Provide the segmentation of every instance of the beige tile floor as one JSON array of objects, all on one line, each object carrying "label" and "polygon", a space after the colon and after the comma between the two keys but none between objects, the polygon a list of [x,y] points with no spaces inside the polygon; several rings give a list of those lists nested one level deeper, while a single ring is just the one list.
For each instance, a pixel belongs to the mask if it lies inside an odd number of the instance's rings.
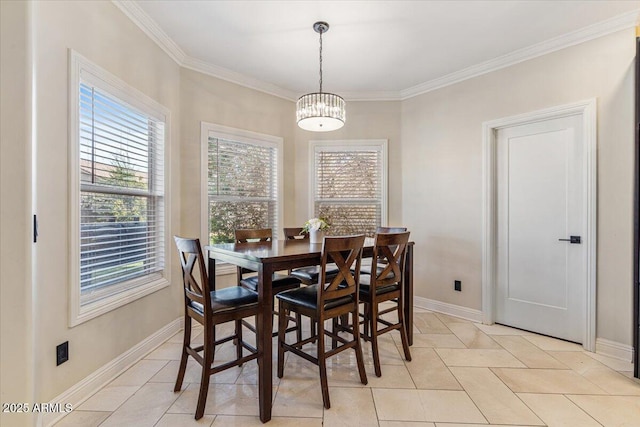
[{"label": "beige tile floor", "polygon": [[[494,425],[517,426],[587,427],[596,426],[640,426],[640,382],[631,378],[632,364],[586,352],[578,345],[498,325],[486,326],[440,314],[416,309],[411,363],[403,360],[399,336],[394,332],[381,337],[382,378],[375,377],[369,345],[364,344],[365,360],[369,383],[364,387],[359,381],[352,350],[334,357],[328,367],[329,383],[332,407],[328,410],[323,409],[317,367],[294,355],[287,355],[283,380],[274,376],[273,426],[291,426],[468,427]],[[80,426],[163,426],[170,427],[193,426],[259,426],[257,395],[257,368],[255,362],[220,373],[212,378],[204,416],[199,422],[193,419],[199,386],[200,366],[190,361],[181,393],[172,392],[180,355],[181,333],[178,333],[79,406],[55,425],[59,427]],[[217,350],[216,361],[230,360],[234,354],[229,342]],[[194,335],[201,333],[201,327],[196,327]]]}]

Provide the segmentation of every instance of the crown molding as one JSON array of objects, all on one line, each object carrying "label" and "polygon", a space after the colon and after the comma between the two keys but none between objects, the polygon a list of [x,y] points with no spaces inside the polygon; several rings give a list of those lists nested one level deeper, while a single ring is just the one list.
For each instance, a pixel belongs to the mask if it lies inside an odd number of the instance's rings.
[{"label": "crown molding", "polygon": [[172,58],[178,65],[182,65],[186,57],[184,52],[158,25],[149,15],[140,8],[136,2],[129,0],[112,0],[112,3],[118,7],[122,12],[148,36]]},{"label": "crown molding", "polygon": [[296,101],[297,97],[295,92],[285,89],[273,84],[221,67],[212,64],[189,56],[188,56],[179,64],[183,67],[199,72],[233,83],[278,97],[291,101]]},{"label": "crown molding", "polygon": [[[344,92],[339,95],[348,101],[401,101],[513,65],[622,30],[634,27],[638,24],[640,8],[581,29],[510,53],[499,57],[452,73],[403,90],[395,91]],[[188,56],[158,25],[134,0],[111,0],[114,4],[171,57],[179,66],[199,72],[233,83],[291,101],[296,101],[299,94],[264,81]]]},{"label": "crown molding", "polygon": [[401,96],[400,91],[365,91],[361,92],[341,92],[337,93],[347,101],[353,102],[360,101],[401,101]]},{"label": "crown molding", "polygon": [[400,91],[401,99],[404,100],[469,79],[547,54],[625,29],[631,28],[637,25],[640,8],[598,23],[585,27],[581,29],[531,46],[467,68]]}]

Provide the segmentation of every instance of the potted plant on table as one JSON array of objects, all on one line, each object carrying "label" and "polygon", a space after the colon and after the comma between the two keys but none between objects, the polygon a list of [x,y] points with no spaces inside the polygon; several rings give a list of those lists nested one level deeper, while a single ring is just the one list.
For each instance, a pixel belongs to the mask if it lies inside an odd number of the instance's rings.
[{"label": "potted plant on table", "polygon": [[331,226],[326,218],[321,217],[319,218],[314,218],[307,220],[303,226],[302,234],[308,233],[310,238],[310,243],[322,243],[326,230]]}]

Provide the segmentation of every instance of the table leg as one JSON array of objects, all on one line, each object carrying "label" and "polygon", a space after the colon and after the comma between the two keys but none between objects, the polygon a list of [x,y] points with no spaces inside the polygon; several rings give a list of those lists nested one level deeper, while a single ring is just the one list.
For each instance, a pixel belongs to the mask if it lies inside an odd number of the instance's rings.
[{"label": "table leg", "polygon": [[258,286],[258,290],[260,305],[260,309],[258,315],[256,328],[257,332],[257,348],[260,355],[258,359],[258,367],[259,407],[260,419],[264,424],[271,419],[272,403],[272,325],[273,318],[272,313],[273,298],[272,287],[272,278],[273,272],[271,267],[267,264],[261,264],[258,274],[259,279]]},{"label": "table leg", "polygon": [[404,295],[404,317],[406,324],[408,343],[410,347],[413,343],[413,245],[407,245],[406,254],[404,273],[404,280],[405,284]]}]

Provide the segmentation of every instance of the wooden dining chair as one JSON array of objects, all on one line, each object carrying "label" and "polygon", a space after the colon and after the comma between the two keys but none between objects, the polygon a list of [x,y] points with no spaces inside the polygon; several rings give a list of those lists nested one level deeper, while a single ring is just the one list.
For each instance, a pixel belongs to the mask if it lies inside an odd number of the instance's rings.
[{"label": "wooden dining chair", "polygon": [[[403,298],[403,279],[406,251],[410,232],[401,232],[399,233],[376,233],[373,250],[373,263],[378,266],[376,274],[362,274],[360,278],[360,302],[364,304],[363,318],[364,318],[363,339],[371,342],[376,376],[381,377],[381,370],[378,343],[378,336],[394,330],[399,330],[406,361],[412,360],[409,348],[404,317]],[[394,323],[382,318],[383,314],[397,311],[398,322]],[[381,311],[378,305],[387,301],[393,302],[394,306]],[[378,329],[378,324],[384,325],[383,329]]]},{"label": "wooden dining chair", "polygon": [[405,232],[407,231],[407,227],[377,227],[376,233],[400,233]]},{"label": "wooden dining chair", "polygon": [[[256,348],[242,340],[242,319],[257,315],[259,308],[257,294],[246,289],[235,286],[214,291],[211,290],[199,239],[188,239],[175,236],[174,239],[179,253],[183,276],[185,313],[184,324],[184,335],[181,359],[175,385],[174,392],[181,390],[189,355],[202,366],[199,395],[195,415],[196,420],[203,417],[211,375],[257,358],[259,354]],[[232,340],[236,343],[236,360],[213,366],[216,345]],[[191,341],[192,319],[204,326],[204,345],[193,347]],[[235,331],[233,335],[216,340],[215,325],[231,321],[235,321]],[[247,349],[250,353],[244,357],[242,349]]]},{"label": "wooden dining chair", "polygon": [[[235,230],[235,235],[236,243],[244,243],[252,241],[257,242],[266,242],[272,240],[272,229],[267,228],[265,229],[239,229]],[[281,292],[292,289],[299,288],[301,280],[291,275],[286,275],[278,273],[274,273],[272,277],[272,287],[274,296]],[[257,293],[258,291],[258,276],[253,271],[241,267],[237,267],[238,285]],[[255,327],[246,321],[244,325],[255,332]],[[277,336],[277,330],[273,335]],[[252,274],[249,276],[245,275]]]},{"label": "wooden dining chair", "polygon": [[[377,227],[376,233],[401,233],[407,231],[407,227],[384,227],[380,226],[382,227]],[[362,265],[361,273],[366,274],[371,274],[372,269],[371,267],[371,263],[367,263],[363,262],[363,267]],[[383,271],[386,260],[379,260],[377,266],[377,272]]]},{"label": "wooden dining chair", "polygon": [[286,240],[305,240],[309,239],[309,234],[307,233],[303,233],[304,228],[302,227],[286,227],[282,229]]},{"label": "wooden dining chair", "polygon": [[[284,356],[287,350],[319,366],[321,387],[324,407],[330,409],[330,404],[326,365],[326,359],[352,347],[355,350],[359,375],[362,384],[367,384],[367,380],[360,341],[358,309],[359,299],[359,272],[365,235],[341,237],[325,237],[322,248],[322,258],[318,282],[314,285],[284,292],[277,295],[279,302],[278,353],[278,377],[282,379],[284,372]],[[298,313],[310,318],[317,323],[317,335],[291,344],[286,343],[286,318],[290,312]],[[350,313],[352,318],[352,340],[348,340],[337,334],[335,330],[325,330],[325,320],[337,318]],[[336,276],[325,285],[327,265],[331,262],[335,263],[338,269]],[[304,351],[303,346],[317,341],[317,352],[315,358]],[[325,348],[325,334],[331,338],[332,344],[330,351]],[[354,273],[350,270],[354,264],[356,268]]]},{"label": "wooden dining chair", "polygon": [[[297,278],[305,285],[312,285],[317,283],[320,270],[318,266],[306,266],[294,269],[289,272],[290,275]],[[299,239],[301,238],[307,240],[309,239],[309,234],[305,233],[301,235],[303,228],[301,227],[292,227],[290,228],[284,228],[284,235],[287,240]],[[334,277],[338,270],[335,266],[330,264],[327,270],[327,279],[329,280]]]}]

